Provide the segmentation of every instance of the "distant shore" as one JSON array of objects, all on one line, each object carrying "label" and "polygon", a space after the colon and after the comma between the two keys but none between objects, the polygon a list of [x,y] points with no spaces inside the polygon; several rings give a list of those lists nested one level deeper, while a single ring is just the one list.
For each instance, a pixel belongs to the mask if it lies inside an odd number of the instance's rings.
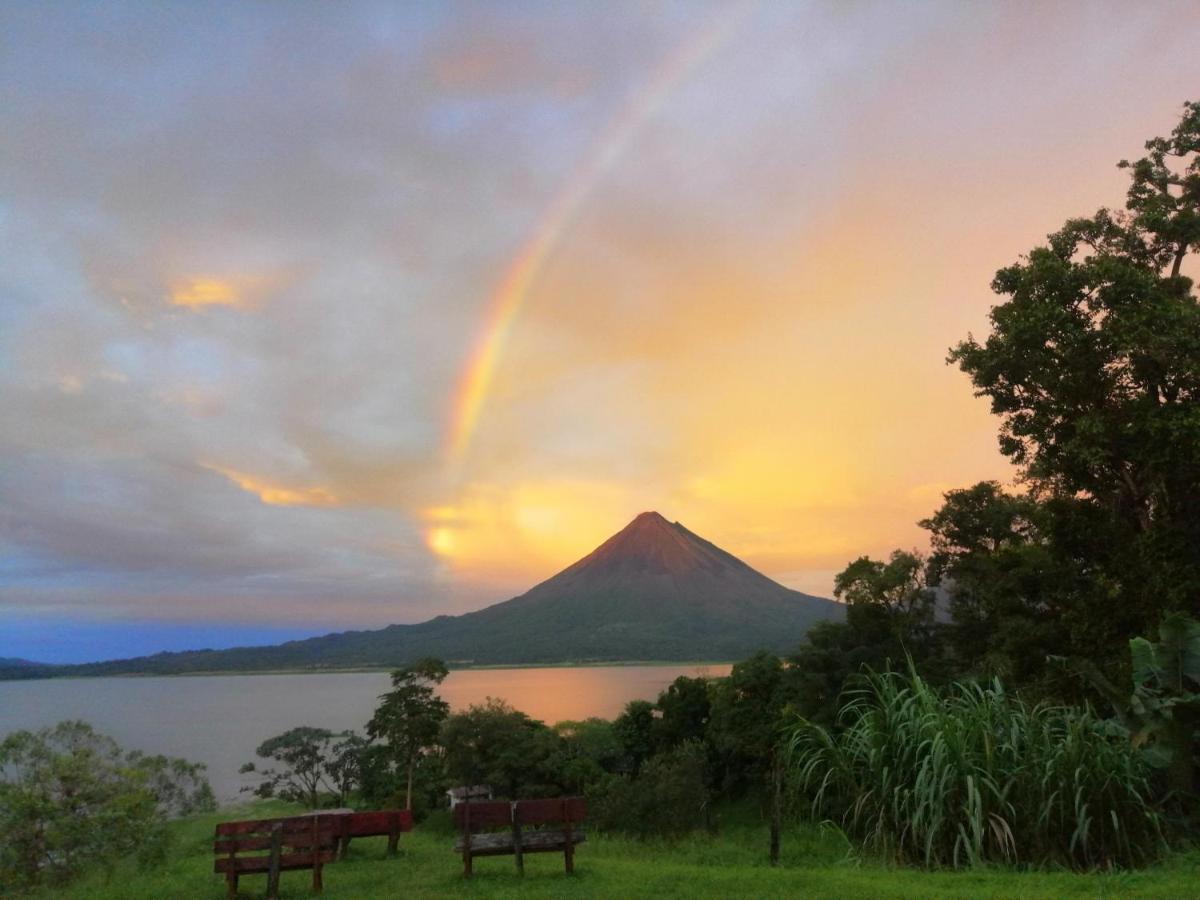
[{"label": "distant shore", "polygon": [[[50,674],[28,678],[7,678],[0,675],[0,683],[55,680],[90,680],[104,678],[157,678],[220,677],[266,675],[306,675],[388,673],[402,667],[402,664],[387,666],[362,666],[348,667],[221,670],[163,673],[140,672],[83,674]],[[734,660],[631,660],[597,661],[592,660],[531,663],[495,663],[479,664],[456,662],[446,664],[451,671],[534,669],[548,668],[672,667],[699,667],[733,665]]]}]

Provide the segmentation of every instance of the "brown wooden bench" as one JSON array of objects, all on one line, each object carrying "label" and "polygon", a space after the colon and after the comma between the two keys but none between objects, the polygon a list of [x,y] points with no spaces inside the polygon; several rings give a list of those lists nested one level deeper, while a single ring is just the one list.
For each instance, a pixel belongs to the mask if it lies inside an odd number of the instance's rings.
[{"label": "brown wooden bench", "polygon": [[388,810],[350,813],[336,816],[340,841],[339,859],[344,859],[350,840],[356,837],[386,836],[388,839],[387,856],[396,856],[399,837],[402,832],[411,832],[413,827],[413,818],[410,810]]},{"label": "brown wooden bench", "polygon": [[472,861],[475,856],[513,855],[518,873],[524,873],[524,853],[563,852],[566,873],[574,872],[574,847],[587,839],[582,827],[586,817],[586,809],[583,797],[505,801],[463,802],[454,807],[454,823],[460,833],[454,851],[463,854],[464,876],[472,876]]},{"label": "brown wooden bench", "polygon": [[237,895],[239,876],[250,874],[267,874],[267,897],[272,900],[278,897],[280,871],[312,869],[312,891],[322,891],[322,866],[334,861],[341,832],[337,816],[325,815],[305,816],[220,823],[216,826],[214,852],[218,857],[214,863],[214,872],[226,876],[227,896],[231,898]]}]

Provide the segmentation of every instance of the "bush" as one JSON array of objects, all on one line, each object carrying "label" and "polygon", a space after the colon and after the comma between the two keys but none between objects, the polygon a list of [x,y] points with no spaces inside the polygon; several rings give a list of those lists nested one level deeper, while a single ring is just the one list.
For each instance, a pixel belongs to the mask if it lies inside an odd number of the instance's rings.
[{"label": "bush", "polygon": [[960,867],[989,862],[1016,864],[1058,863],[1081,869],[1145,864],[1164,848],[1162,821],[1152,802],[1151,772],[1117,727],[1085,709],[1027,704],[1005,692],[998,680],[990,685],[956,684],[939,693],[916,675],[869,675],[840,712],[840,734],[800,719],[791,729],[788,742],[795,781],[817,817],[833,819],[865,850],[928,866]]},{"label": "bush", "polygon": [[629,833],[641,838],[654,837],[676,837],[703,825],[709,799],[706,765],[707,750],[700,741],[690,740],[650,758],[636,777],[612,775],[598,782],[589,793],[589,816],[599,829]]},{"label": "bush", "polygon": [[0,742],[0,885],[19,889],[45,883],[64,883],[92,864],[111,866],[124,856],[136,856],[142,863],[161,856],[166,844],[166,817],[213,809],[213,794],[203,775],[204,766],[176,759],[123,751],[114,741],[93,731],[85,722],[72,721],[36,732],[17,731]]},{"label": "bush", "polygon": [[523,797],[553,796],[560,792],[554,765],[561,749],[562,740],[552,729],[501,700],[488,697],[485,702],[449,716],[442,724],[440,742],[445,752],[445,766],[448,777],[454,785],[490,784],[497,796],[512,799]]}]

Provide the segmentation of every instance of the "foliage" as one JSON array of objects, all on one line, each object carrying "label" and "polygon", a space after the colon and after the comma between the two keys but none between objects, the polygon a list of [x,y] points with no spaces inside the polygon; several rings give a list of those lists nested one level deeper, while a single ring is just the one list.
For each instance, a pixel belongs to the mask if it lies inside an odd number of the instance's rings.
[{"label": "foliage", "polygon": [[351,731],[336,733],[320,728],[300,726],[264,741],[256,750],[256,756],[274,761],[279,767],[259,771],[253,761],[246,764],[239,770],[244,773],[257,772],[262,778],[252,790],[256,796],[264,798],[278,797],[287,801],[305,804],[311,809],[320,808],[323,795],[331,795],[335,806],[344,806],[350,793],[359,782],[366,741]]},{"label": "foliage", "polygon": [[789,661],[788,674],[791,701],[796,710],[810,720],[829,725],[836,719],[843,688],[865,667],[882,671],[907,658],[918,661],[927,675],[939,676],[943,667],[942,632],[936,620],[936,592],[925,581],[925,561],[918,553],[895,550],[886,562],[860,556],[836,576],[834,594],[846,604],[846,621],[841,623],[823,623],[813,628]]},{"label": "foliage", "polygon": [[449,716],[442,725],[440,741],[445,750],[446,771],[452,782],[458,785],[490,784],[498,796],[514,798],[558,793],[558,773],[554,771],[554,762],[559,759],[560,739],[547,725],[513,708],[502,700],[488,698],[485,703],[471,706],[466,710]]},{"label": "foliage", "polygon": [[733,666],[730,676],[713,684],[712,712],[708,730],[708,740],[718,761],[720,789],[734,793],[750,788],[761,788],[766,782],[784,711],[792,699],[792,686],[783,662],[773,654],[761,652]]},{"label": "foliage", "polygon": [[405,774],[405,809],[413,809],[413,782],[419,761],[436,744],[441,726],[449,712],[449,705],[435,692],[449,673],[442,660],[426,658],[408,667],[397,670],[391,674],[392,690],[378,698],[381,702],[367,726],[368,735],[383,742],[388,751],[371,755],[372,762],[392,766]]},{"label": "foliage", "polygon": [[558,755],[550,764],[564,790],[571,794],[585,793],[591,785],[603,779],[607,773],[616,770],[622,759],[623,749],[613,724],[600,718],[591,718],[581,721],[566,721],[557,723],[553,728],[560,739]]},{"label": "foliage", "polygon": [[1098,662],[1116,656],[1127,635],[1148,632],[1166,611],[1194,609],[1200,593],[1200,327],[1200,308],[1191,280],[1181,274],[1182,261],[1200,245],[1200,103],[1189,103],[1171,136],[1147,141],[1148,156],[1124,165],[1132,175],[1125,211],[1101,210],[1090,218],[1072,220],[1022,261],[998,272],[992,288],[1007,299],[991,311],[992,332],[982,343],[969,336],[949,354],[1001,418],[1000,449],[1015,463],[1042,509],[1037,531],[1047,551],[1026,560],[1026,608],[1037,609],[1038,593],[1074,619],[1071,623],[1050,615],[1048,625],[1079,634],[1089,657]]},{"label": "foliage", "polygon": [[[378,744],[370,744],[363,753],[361,779],[358,794],[358,807],[365,809],[391,809],[404,808],[409,799],[409,785],[406,771],[397,771],[392,763],[388,748]],[[443,754],[439,748],[420,757],[413,772],[410,809],[415,821],[422,821],[433,811],[445,805],[445,792],[451,786],[445,770]]]},{"label": "foliage", "polygon": [[679,676],[659,695],[656,706],[660,714],[653,729],[654,745],[661,749],[667,749],[689,740],[703,740],[711,713],[710,686],[707,678]]},{"label": "foliage", "polygon": [[589,794],[590,816],[598,828],[632,834],[640,838],[655,837],[677,837],[702,825],[710,799],[707,783],[707,750],[700,741],[691,739],[651,757],[636,776],[612,776],[597,783]]},{"label": "foliage", "polygon": [[0,744],[0,884],[19,888],[44,883],[62,884],[93,864],[110,867],[122,857],[132,856],[148,862],[165,850],[166,817],[203,811],[214,807],[212,791],[203,776],[204,766],[177,759],[124,751],[114,742],[80,721],[65,721],[52,728],[11,733]]},{"label": "foliage", "polygon": [[1059,863],[1079,869],[1139,865],[1155,858],[1164,847],[1161,819],[1152,802],[1151,771],[1126,740],[1090,710],[1028,704],[1006,692],[997,680],[990,685],[954,684],[940,692],[916,675],[884,674],[869,675],[843,708],[838,733],[798,718],[789,731],[788,744],[797,786],[816,816],[834,819],[863,849],[905,862],[960,867],[990,863],[1023,864]]},{"label": "foliage", "polygon": [[1133,690],[1131,695],[1120,691],[1092,665],[1084,660],[1074,660],[1075,668],[1091,681],[1113,704],[1135,747],[1142,748],[1149,763],[1166,771],[1169,785],[1180,800],[1192,800],[1197,790],[1196,761],[1197,738],[1200,727],[1200,622],[1186,615],[1175,613],[1165,617],[1159,631],[1159,641],[1154,643],[1140,636],[1129,641]]},{"label": "foliage", "polygon": [[617,770],[627,773],[636,773],[655,750],[655,706],[652,702],[644,700],[635,700],[629,702],[613,724],[615,734],[622,750],[622,756]]}]

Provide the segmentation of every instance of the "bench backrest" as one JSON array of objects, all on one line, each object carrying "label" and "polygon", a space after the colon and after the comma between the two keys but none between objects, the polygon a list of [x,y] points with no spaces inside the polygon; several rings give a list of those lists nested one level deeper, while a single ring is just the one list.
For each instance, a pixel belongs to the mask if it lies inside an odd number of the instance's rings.
[{"label": "bench backrest", "polygon": [[410,810],[389,810],[361,812],[340,816],[341,834],[345,837],[365,837],[390,835],[395,832],[410,832],[413,827],[413,818]]},{"label": "bench backrest", "polygon": [[581,824],[586,819],[586,804],[582,797],[566,797],[543,799],[521,800],[515,802],[503,801],[461,802],[454,807],[454,822],[458,832],[477,831],[514,825]]},{"label": "bench backrest", "polygon": [[454,824],[460,832],[475,831],[512,825],[512,804],[508,801],[469,801],[456,804],[453,811]]},{"label": "bench backrest", "polygon": [[299,863],[303,857],[323,863],[332,861],[340,834],[335,816],[319,816],[281,818],[219,823],[215,829],[214,854],[245,858],[247,854],[270,854],[274,832],[278,827],[281,853],[288,857],[290,863]]},{"label": "bench backrest", "polygon": [[583,823],[586,817],[586,809],[584,797],[565,797],[563,798],[520,800],[515,803],[513,813],[515,822],[520,825],[577,824]]}]

